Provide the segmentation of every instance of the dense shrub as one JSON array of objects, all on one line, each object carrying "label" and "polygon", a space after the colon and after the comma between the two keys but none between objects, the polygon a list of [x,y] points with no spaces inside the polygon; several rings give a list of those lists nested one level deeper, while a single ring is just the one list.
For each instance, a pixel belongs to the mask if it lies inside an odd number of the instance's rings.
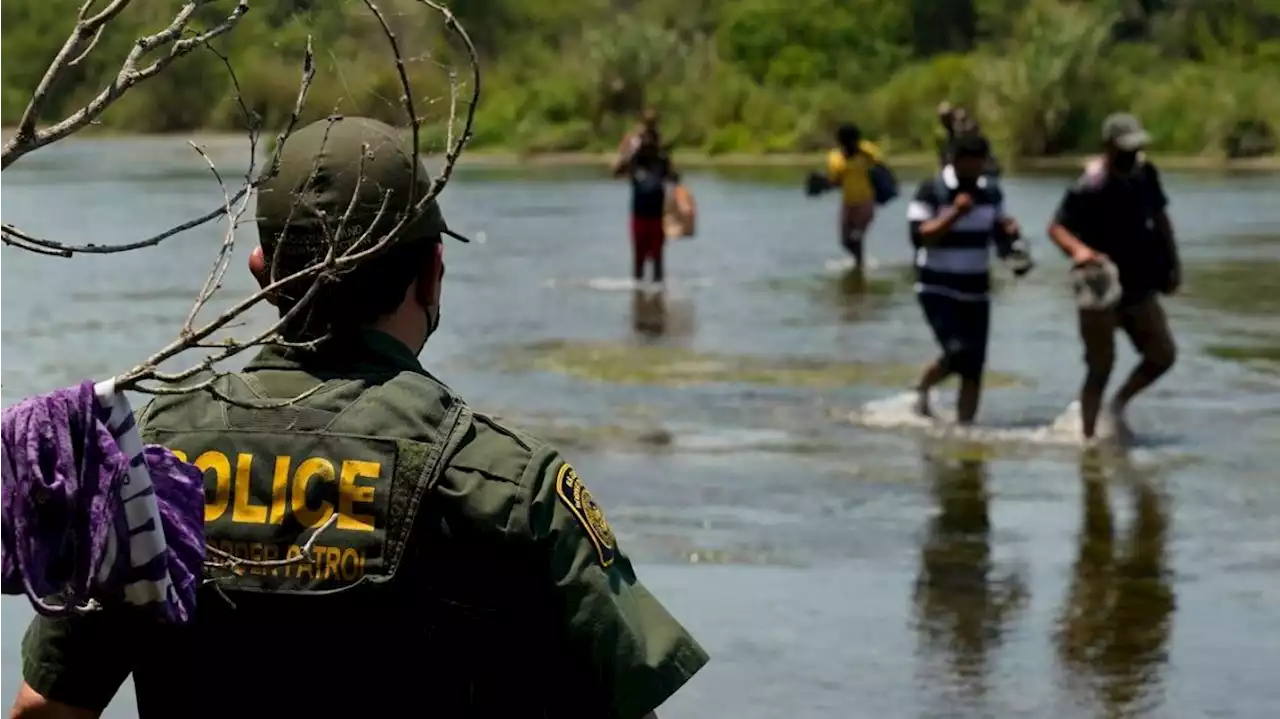
[{"label": "dense shrub", "polygon": [[[1164,151],[1241,156],[1275,153],[1280,125],[1280,0],[1218,3],[1155,0],[667,0],[453,0],[455,10],[479,45],[486,79],[473,146],[532,151],[600,150],[612,147],[644,105],[661,108],[667,135],[682,146],[716,153],[805,151],[823,147],[836,122],[854,119],[893,153],[931,149],[937,103],[945,99],[973,109],[1006,158],[1093,150],[1101,117],[1114,110],[1129,109],[1143,117]],[[319,72],[307,110],[309,118],[341,111],[403,122],[398,78],[380,29],[359,0],[277,0],[254,8],[218,47],[233,60],[247,106],[272,128],[282,124],[294,102],[304,39],[313,34]],[[135,132],[239,128],[246,122],[221,59],[198,51],[131,93],[104,118],[105,127]],[[11,126],[71,27],[81,0],[9,0],[3,4],[3,122]],[[406,53],[427,137],[441,142],[445,131],[435,123],[445,115],[447,83],[432,60],[456,59],[435,20],[411,0],[381,0]],[[54,120],[102,89],[139,35],[161,28],[179,1],[131,3],[92,53],[52,94],[43,120]],[[203,9],[206,23],[226,13],[230,0]]]}]

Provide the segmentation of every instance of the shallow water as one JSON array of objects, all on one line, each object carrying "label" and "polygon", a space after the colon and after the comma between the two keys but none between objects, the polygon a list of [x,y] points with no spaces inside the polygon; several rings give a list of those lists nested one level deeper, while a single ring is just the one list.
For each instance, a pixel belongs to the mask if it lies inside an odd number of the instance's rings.
[{"label": "shallow water", "polygon": [[[627,278],[626,189],[590,171],[461,171],[442,203],[455,228],[478,238],[471,246],[448,245],[444,324],[422,359],[477,406],[560,443],[599,498],[644,579],[710,650],[714,661],[661,711],[662,717],[1104,717],[1280,717],[1280,472],[1280,178],[1168,175],[1185,262],[1186,292],[1166,303],[1180,343],[1179,366],[1131,409],[1139,443],[1125,456],[1084,456],[1072,440],[1072,396],[1082,374],[1064,266],[1040,232],[1067,177],[1011,178],[1006,184],[1009,205],[1032,235],[1041,268],[1023,281],[1002,281],[996,297],[989,383],[978,432],[958,433],[913,420],[901,394],[935,350],[912,297],[902,200],[882,213],[871,232],[871,276],[861,285],[844,276],[830,201],[807,200],[796,171],[689,175],[701,212],[698,238],[671,245],[666,295],[634,292]],[[62,260],[3,250],[3,402],[126,368],[170,340],[219,245],[220,229],[209,228],[130,255]],[[201,161],[177,140],[120,140],[67,144],[25,159],[5,178],[4,221],[69,241],[117,242],[144,236],[223,201]],[[22,598],[3,599],[3,694],[7,701],[18,682],[18,644],[30,611]],[[254,234],[246,226],[225,284],[228,295],[241,296],[252,284],[242,267]],[[240,154],[221,147],[214,155],[230,178]],[[123,691],[107,716],[131,716],[132,693]],[[1119,370],[1134,361],[1124,346]]]}]

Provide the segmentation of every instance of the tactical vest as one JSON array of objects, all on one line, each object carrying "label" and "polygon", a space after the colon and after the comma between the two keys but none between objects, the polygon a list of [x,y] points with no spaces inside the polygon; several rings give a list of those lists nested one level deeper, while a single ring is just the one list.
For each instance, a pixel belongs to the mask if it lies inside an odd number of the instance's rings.
[{"label": "tactical vest", "polygon": [[[275,594],[318,594],[342,592],[393,579],[402,560],[420,502],[439,472],[440,445],[421,439],[372,436],[364,409],[376,400],[360,380],[331,379],[296,404],[284,405],[266,392],[256,372],[226,377],[224,393],[237,402],[221,401],[203,394],[189,398],[182,412],[183,427],[175,430],[169,422],[148,432],[152,438],[205,472],[205,524],[210,563],[221,564],[206,574],[224,592],[269,592]],[[461,403],[454,404],[431,424],[448,429],[458,423]]]},{"label": "tactical vest", "polygon": [[[474,430],[472,414],[462,401],[427,376],[403,372],[390,379],[330,379],[320,384],[305,371],[263,370],[228,376],[217,387],[236,402],[219,401],[207,393],[161,398],[143,422],[144,440],[162,444],[205,470],[207,543],[223,553],[269,564],[209,570],[192,625],[165,639],[155,657],[142,656],[134,673],[141,717],[399,716],[407,705],[426,717],[599,717],[605,701],[590,668],[574,665],[579,652],[564,646],[557,634],[564,622],[563,607],[542,603],[548,594],[545,558],[509,544],[461,507],[432,493],[456,447]],[[284,407],[277,398],[310,394]],[[546,690],[557,681],[569,683],[560,690]]]}]

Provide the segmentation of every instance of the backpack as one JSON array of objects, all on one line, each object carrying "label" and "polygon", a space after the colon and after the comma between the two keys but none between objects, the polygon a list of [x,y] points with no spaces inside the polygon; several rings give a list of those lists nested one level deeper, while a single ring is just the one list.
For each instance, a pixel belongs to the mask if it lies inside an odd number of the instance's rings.
[{"label": "backpack", "polygon": [[899,192],[898,181],[890,168],[882,162],[876,162],[869,171],[869,177],[874,193],[875,204],[882,206],[890,202],[898,196]]}]

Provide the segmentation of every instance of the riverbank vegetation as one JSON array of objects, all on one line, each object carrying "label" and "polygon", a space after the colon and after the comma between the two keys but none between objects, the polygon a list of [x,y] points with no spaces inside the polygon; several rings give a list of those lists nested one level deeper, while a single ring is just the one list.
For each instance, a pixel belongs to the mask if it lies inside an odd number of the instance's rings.
[{"label": "riverbank vegetation", "polygon": [[[1115,110],[1132,110],[1144,120],[1162,152],[1223,157],[1275,155],[1280,128],[1280,0],[620,0],[453,0],[450,5],[469,31],[482,57],[484,85],[473,147],[528,152],[598,151],[613,147],[643,106],[661,109],[665,133],[681,147],[713,154],[807,152],[826,146],[834,123],[852,118],[892,153],[921,153],[932,149],[937,104],[944,99],[971,109],[1007,158],[1040,157],[1094,150],[1102,117]],[[218,46],[234,64],[248,106],[277,126],[294,102],[305,36],[312,32],[320,72],[309,106],[315,116],[337,110],[400,120],[398,79],[379,27],[360,1],[279,0],[258,4]],[[221,58],[199,51],[133,91],[103,118],[104,127],[132,133],[235,129],[244,123]],[[70,30],[82,0],[7,0],[3,5],[3,123],[16,124],[31,91]],[[49,118],[76,108],[112,77],[137,36],[164,27],[178,1],[134,2],[49,101]],[[412,0],[381,0],[407,52],[420,94],[445,95],[443,76],[425,54],[443,58],[442,29],[423,22]],[[229,1],[205,8],[211,20],[226,14]]]}]

